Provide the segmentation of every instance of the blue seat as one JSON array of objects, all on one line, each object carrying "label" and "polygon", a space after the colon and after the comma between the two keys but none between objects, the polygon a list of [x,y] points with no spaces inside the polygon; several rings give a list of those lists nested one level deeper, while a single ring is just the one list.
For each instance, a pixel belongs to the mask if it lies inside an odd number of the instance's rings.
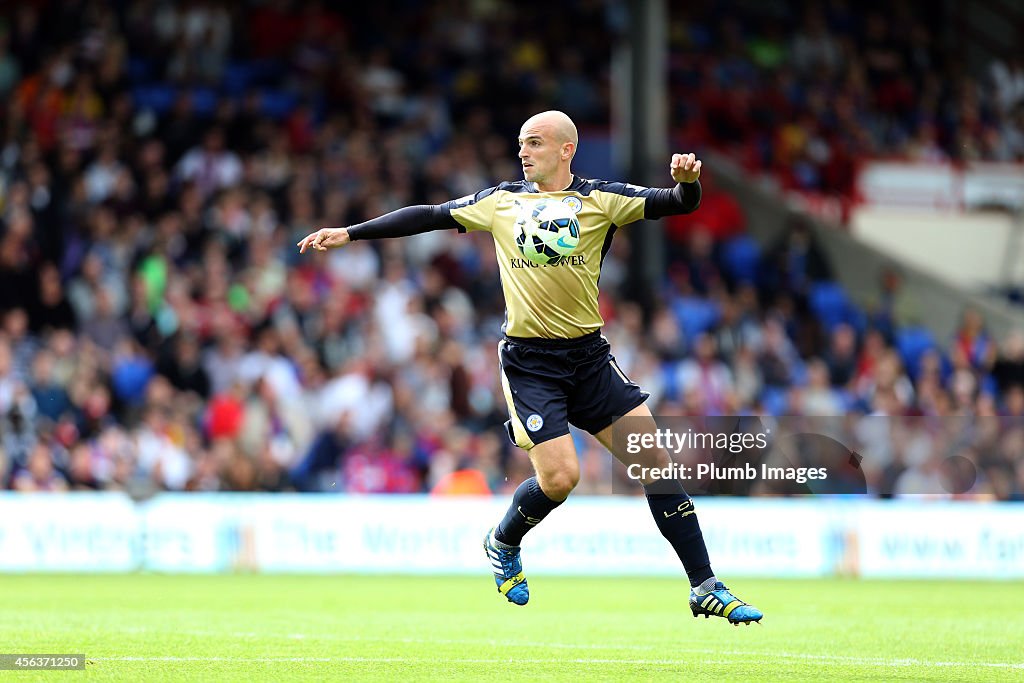
[{"label": "blue seat", "polygon": [[155,85],[143,86],[135,88],[132,94],[137,109],[149,109],[158,114],[162,114],[168,111],[173,105],[176,98],[176,94],[175,90],[172,86],[165,84],[157,84]]},{"label": "blue seat", "polygon": [[225,69],[222,80],[222,86],[226,93],[235,96],[241,96],[253,83],[257,74],[253,65],[247,62],[231,62]]},{"label": "blue seat", "polygon": [[897,331],[895,339],[895,346],[901,357],[906,368],[913,372],[917,370],[921,356],[928,350],[936,347],[934,337],[928,328],[918,327],[909,327]]},{"label": "blue seat", "polygon": [[213,90],[209,88],[195,88],[190,93],[194,112],[199,116],[212,116],[215,112],[219,99],[217,93]]},{"label": "blue seat", "polygon": [[280,82],[286,76],[288,69],[285,64],[278,60],[274,59],[258,59],[247,62],[251,70],[252,80],[252,85],[269,85]]},{"label": "blue seat", "polygon": [[701,333],[710,329],[719,321],[720,313],[718,305],[709,300],[695,297],[683,297],[674,302],[673,309],[677,320],[688,342]]},{"label": "blue seat", "polygon": [[671,401],[678,400],[679,396],[678,375],[678,364],[672,361],[666,361],[661,364],[660,373],[663,383],[664,399]]},{"label": "blue seat", "polygon": [[840,284],[833,282],[820,282],[812,285],[809,292],[809,304],[814,314],[829,327],[845,320],[849,303],[848,297]]},{"label": "blue seat", "polygon": [[756,240],[745,234],[732,239],[725,243],[722,250],[722,256],[725,268],[735,280],[746,283],[753,283],[757,280],[760,258],[760,248]]},{"label": "blue seat", "polygon": [[297,104],[297,99],[292,93],[281,90],[265,90],[261,92],[260,101],[260,108],[263,114],[275,119],[280,119],[290,114]]},{"label": "blue seat", "polygon": [[788,393],[786,389],[781,388],[767,387],[762,391],[761,398],[761,404],[765,412],[774,416],[784,416],[788,411]]},{"label": "blue seat", "polygon": [[812,312],[830,333],[838,325],[844,323],[850,325],[859,333],[863,332],[867,323],[867,318],[863,311],[853,303],[841,285],[835,282],[826,281],[812,284],[808,296],[808,302]]}]

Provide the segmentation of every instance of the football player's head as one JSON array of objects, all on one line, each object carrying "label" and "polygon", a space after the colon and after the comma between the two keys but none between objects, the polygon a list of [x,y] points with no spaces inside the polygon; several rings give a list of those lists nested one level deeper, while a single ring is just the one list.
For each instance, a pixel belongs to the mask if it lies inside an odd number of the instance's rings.
[{"label": "football player's head", "polygon": [[563,166],[567,170],[578,145],[578,132],[572,120],[563,112],[551,110],[537,114],[529,118],[522,126],[519,137],[519,157],[522,163],[524,176],[528,181],[542,183],[556,176]]}]

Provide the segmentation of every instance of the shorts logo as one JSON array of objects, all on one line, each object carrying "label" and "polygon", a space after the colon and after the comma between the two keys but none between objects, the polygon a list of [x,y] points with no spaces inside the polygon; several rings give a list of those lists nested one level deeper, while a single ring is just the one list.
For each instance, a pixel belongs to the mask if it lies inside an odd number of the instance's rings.
[{"label": "shorts logo", "polygon": [[561,200],[575,213],[579,213],[583,209],[582,201],[578,197],[574,196],[567,196]]},{"label": "shorts logo", "polygon": [[537,432],[543,427],[544,421],[542,417],[538,414],[531,414],[526,421],[526,426],[529,431],[533,432]]}]

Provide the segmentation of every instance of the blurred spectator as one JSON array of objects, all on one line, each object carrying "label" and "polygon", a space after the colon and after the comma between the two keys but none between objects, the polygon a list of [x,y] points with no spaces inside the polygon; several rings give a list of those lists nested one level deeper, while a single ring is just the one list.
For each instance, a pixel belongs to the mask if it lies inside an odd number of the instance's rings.
[{"label": "blurred spectator", "polygon": [[32,369],[31,390],[39,415],[55,423],[72,408],[72,404],[65,388],[57,379],[54,372],[54,355],[48,350],[42,350],[33,358]]},{"label": "blurred spectator", "polygon": [[33,448],[28,458],[26,466],[14,474],[12,481],[12,489],[19,491],[31,492],[46,491],[51,492],[68,490],[68,484],[63,475],[55,469],[52,457],[52,449],[47,443],[40,441]]},{"label": "blurred spectator", "polygon": [[73,310],[64,292],[64,288],[57,268],[51,263],[44,263],[39,272],[38,293],[30,309],[30,327],[34,333],[38,334],[52,329],[70,329],[75,327],[76,318]]},{"label": "blurred spectator", "polygon": [[1024,331],[1016,330],[1004,341],[1003,349],[996,358],[992,370],[992,374],[999,391],[1005,393],[1015,387],[1024,389]]},{"label": "blurred spectator", "polygon": [[685,396],[693,396],[706,414],[723,414],[732,403],[731,395],[733,391],[732,377],[728,367],[716,359],[717,350],[715,340],[710,334],[704,333],[698,336],[694,343],[694,358],[683,361],[679,367],[678,385]]},{"label": "blurred spectator", "polygon": [[797,220],[773,247],[769,248],[766,255],[767,265],[765,283],[771,289],[806,295],[812,283],[831,279],[831,268],[816,242],[809,224],[803,220]]},{"label": "blurred spectator", "polygon": [[967,364],[977,370],[987,371],[991,368],[996,356],[997,348],[985,330],[983,317],[979,311],[973,308],[968,308],[963,313],[961,323],[955,334],[955,338],[953,342],[953,350],[954,364],[957,357],[962,357]]},{"label": "blurred spectator", "polygon": [[213,128],[205,133],[201,147],[195,147],[189,150],[177,165],[176,174],[180,180],[194,183],[203,197],[208,197],[215,191],[236,186],[242,179],[242,164],[235,153],[225,149],[224,132],[219,128]]},{"label": "blurred spectator", "polygon": [[829,347],[825,355],[825,361],[829,376],[830,384],[835,387],[844,387],[850,384],[854,377],[857,367],[857,343],[856,332],[853,327],[848,324],[843,323],[836,326],[832,331],[830,338]]}]

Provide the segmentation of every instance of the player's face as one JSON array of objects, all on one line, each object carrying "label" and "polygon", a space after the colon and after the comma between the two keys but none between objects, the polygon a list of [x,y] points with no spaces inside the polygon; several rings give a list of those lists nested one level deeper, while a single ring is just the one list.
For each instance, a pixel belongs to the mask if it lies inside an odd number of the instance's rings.
[{"label": "player's face", "polygon": [[545,128],[536,126],[524,126],[519,138],[519,151],[518,156],[521,161],[525,179],[532,182],[542,183],[554,176],[557,170],[561,154],[560,146],[554,142],[553,136]]}]

